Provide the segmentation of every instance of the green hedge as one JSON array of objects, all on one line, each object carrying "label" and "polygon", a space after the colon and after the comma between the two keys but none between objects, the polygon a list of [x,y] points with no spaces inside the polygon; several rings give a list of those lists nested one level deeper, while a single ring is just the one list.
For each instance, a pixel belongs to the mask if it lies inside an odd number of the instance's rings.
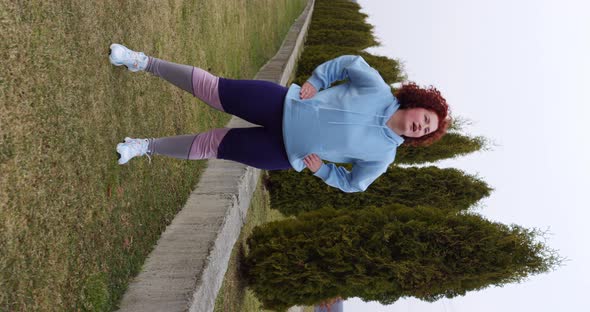
[{"label": "green hedge", "polygon": [[319,30],[312,33],[309,33],[306,42],[310,45],[320,45],[328,42],[333,45],[351,47],[361,50],[373,46],[378,45],[378,43],[372,36],[368,36],[366,32],[350,30]]},{"label": "green hedge", "polygon": [[315,21],[310,25],[309,32],[313,32],[318,30],[327,29],[333,29],[352,30],[359,31],[367,33],[371,33],[374,27],[373,26],[362,21],[350,20],[339,18],[331,18],[328,17]]},{"label": "green hedge", "polygon": [[453,168],[443,169],[431,166],[420,168],[408,168],[392,167],[372,184],[365,192],[355,193],[345,193],[324,183],[321,179],[312,175],[308,169],[299,173],[293,170],[285,171],[271,171],[267,183],[271,196],[272,207],[287,215],[297,215],[301,213],[318,209],[322,207],[332,207],[338,209],[360,209],[370,206],[385,206],[396,203],[412,206],[426,205],[449,211],[457,211],[466,210],[483,198],[490,195],[491,189],[484,181]]},{"label": "green hedge", "polygon": [[471,137],[453,132],[445,135],[438,141],[429,146],[424,146],[414,147],[406,145],[401,145],[397,150],[395,162],[399,164],[419,164],[438,161],[439,160],[453,158],[486,149],[488,144],[486,138],[478,136],[476,137]]},{"label": "green hedge", "polygon": [[312,305],[327,299],[337,297],[347,298],[358,297],[366,301],[375,300],[389,305],[402,297],[412,296],[423,300],[432,301],[445,297],[450,298],[493,285],[497,286],[520,281],[531,275],[549,271],[560,263],[556,253],[537,240],[539,232],[514,225],[509,226],[489,221],[478,215],[445,213],[440,209],[425,207],[410,208],[400,205],[392,205],[387,207],[365,209],[358,211],[325,209],[303,215],[298,218],[275,222],[256,228],[248,240],[249,252],[244,261],[245,275],[250,287],[267,308],[282,310],[294,305]]},{"label": "green hedge", "polygon": [[397,61],[384,56],[376,56],[363,51],[359,52],[356,48],[332,45],[313,45],[306,47],[298,63],[296,75],[295,83],[300,84],[304,83],[309,77],[317,66],[327,61],[343,55],[360,55],[366,60],[368,64],[377,70],[385,81],[390,84],[403,81],[405,78],[401,64]]}]

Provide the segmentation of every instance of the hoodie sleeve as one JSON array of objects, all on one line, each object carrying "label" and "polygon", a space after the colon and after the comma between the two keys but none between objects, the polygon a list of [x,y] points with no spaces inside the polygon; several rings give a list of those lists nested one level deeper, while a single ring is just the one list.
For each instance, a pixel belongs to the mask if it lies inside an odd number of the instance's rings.
[{"label": "hoodie sleeve", "polygon": [[320,168],[314,175],[321,178],[328,185],[338,188],[347,193],[358,192],[362,192],[366,190],[370,184],[386,171],[389,165],[389,162],[365,161],[360,161],[355,163],[351,172],[341,166],[337,166],[334,164],[323,164]]},{"label": "hoodie sleeve", "polygon": [[319,65],[313,72],[311,77],[306,81],[313,85],[318,91],[330,87],[333,82],[341,80],[349,79],[351,83],[359,87],[369,87],[387,85],[378,72],[378,71],[369,66],[361,56],[344,55]]}]

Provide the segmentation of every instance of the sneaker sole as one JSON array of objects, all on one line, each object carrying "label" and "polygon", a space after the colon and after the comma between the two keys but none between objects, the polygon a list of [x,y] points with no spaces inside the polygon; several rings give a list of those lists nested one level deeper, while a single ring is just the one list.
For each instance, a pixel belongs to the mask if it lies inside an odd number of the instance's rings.
[{"label": "sneaker sole", "polygon": [[127,163],[128,163],[129,159],[126,162],[122,163],[120,162],[122,161],[120,161],[123,155],[119,152],[119,144],[123,144],[124,143],[119,143],[118,145],[117,143],[116,152],[117,156],[118,154],[117,162],[119,165],[123,165]]}]

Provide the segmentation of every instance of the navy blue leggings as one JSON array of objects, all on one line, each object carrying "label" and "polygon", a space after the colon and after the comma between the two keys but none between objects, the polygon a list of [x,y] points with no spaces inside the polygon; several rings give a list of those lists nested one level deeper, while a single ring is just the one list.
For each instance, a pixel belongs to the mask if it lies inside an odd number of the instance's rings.
[{"label": "navy blue leggings", "polygon": [[254,167],[267,170],[282,170],[292,168],[288,160],[284,144],[282,127],[283,115],[283,107],[288,88],[268,81],[256,80],[237,80],[220,78],[218,88],[220,101],[224,111],[262,127],[242,128],[233,128],[225,135],[218,148],[218,158],[235,161]]}]

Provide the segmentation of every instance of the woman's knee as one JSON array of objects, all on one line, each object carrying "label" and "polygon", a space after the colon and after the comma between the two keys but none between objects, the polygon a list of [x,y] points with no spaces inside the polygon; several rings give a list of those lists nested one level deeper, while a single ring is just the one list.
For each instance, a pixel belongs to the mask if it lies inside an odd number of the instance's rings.
[{"label": "woman's knee", "polygon": [[218,88],[220,78],[198,67],[194,67],[192,75],[193,95],[205,102],[217,110],[224,111],[223,107],[221,105]]},{"label": "woman's knee", "polygon": [[219,146],[227,133],[231,129],[227,128],[220,128],[218,129],[214,129],[210,131],[198,134],[195,138],[190,148],[189,159],[193,160],[200,159],[207,159],[218,158],[218,152]]}]

